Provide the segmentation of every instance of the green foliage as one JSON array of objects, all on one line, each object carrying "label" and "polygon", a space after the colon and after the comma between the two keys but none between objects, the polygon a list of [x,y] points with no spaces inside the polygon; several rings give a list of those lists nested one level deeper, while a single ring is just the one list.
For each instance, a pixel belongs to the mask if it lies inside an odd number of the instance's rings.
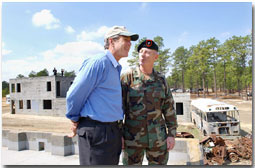
[{"label": "green foliage", "polygon": [[36,77],[37,73],[35,71],[31,71],[29,75],[27,76],[32,77]]},{"label": "green foliage", "polygon": [[170,57],[170,48],[163,49],[164,45],[163,40],[163,38],[159,36],[157,36],[153,39],[157,44],[159,48],[159,52],[158,50],[159,55],[157,60],[156,60],[154,64],[154,68],[159,72],[163,74],[166,74],[168,70],[168,67],[170,63],[169,59]]},{"label": "green foliage", "polygon": [[5,81],[2,81],[2,97],[5,97],[8,93],[9,95],[9,83]]},{"label": "green foliage", "polygon": [[31,71],[28,76],[31,77],[36,77],[45,76],[49,76],[49,73],[47,69],[46,68],[36,73],[35,71]]},{"label": "green foliage", "polygon": [[184,83],[187,88],[202,88],[200,87],[210,88],[214,90],[220,88],[223,90],[228,90],[228,93],[233,93],[233,92],[242,90],[247,88],[250,89],[252,84],[252,67],[251,44],[251,35],[243,36],[233,36],[225,41],[222,45],[219,41],[213,37],[207,40],[202,40],[196,45],[191,46],[188,51],[182,46],[177,48],[172,55],[173,60],[171,76],[168,77],[169,81],[170,87],[175,87],[179,88],[183,85],[183,81],[181,77],[185,70],[184,79]]},{"label": "green foliage", "polygon": [[16,79],[17,78],[21,78],[26,77],[24,75],[21,74],[17,75]]},{"label": "green foliage", "polygon": [[182,47],[178,47],[172,55],[171,57],[173,58],[174,63],[173,63],[175,68],[176,68],[177,71],[180,71],[181,75],[182,87],[183,91],[185,88],[185,75],[186,67],[189,55],[188,50],[183,47],[185,46],[180,46]]},{"label": "green foliage", "polygon": [[76,75],[74,70],[69,72],[67,71],[65,71],[64,74],[65,77],[75,77]]},{"label": "green foliage", "polygon": [[47,69],[44,69],[40,71],[36,74],[37,77],[42,76],[49,76],[49,73]]}]

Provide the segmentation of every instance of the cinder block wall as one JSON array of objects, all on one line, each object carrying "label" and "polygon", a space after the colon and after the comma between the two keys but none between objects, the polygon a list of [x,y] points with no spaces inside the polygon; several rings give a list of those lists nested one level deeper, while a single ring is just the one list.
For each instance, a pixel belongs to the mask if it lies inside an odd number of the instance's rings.
[{"label": "cinder block wall", "polygon": [[2,130],[2,137],[3,141],[2,145],[10,150],[14,150],[18,151],[25,150],[32,150],[39,151],[43,150],[47,152],[51,152],[54,155],[66,156],[69,155],[78,154],[78,141],[77,136],[73,138],[70,138],[65,135],[61,134],[57,134],[41,132],[22,132],[16,131]]},{"label": "cinder block wall", "polygon": [[[71,84],[74,79],[74,77],[51,76],[43,76],[45,77],[23,78],[10,79],[9,84],[10,82],[10,97],[11,101],[14,101],[15,107],[15,113],[20,114],[44,115],[53,116],[65,116],[66,109],[66,105],[65,100],[66,94]],[[51,100],[51,109],[45,109],[43,106],[45,100]],[[59,95],[57,95],[57,81],[60,85]],[[51,83],[50,91],[47,91],[47,82]],[[27,102],[30,99],[31,108],[29,110]],[[17,92],[17,84],[20,84],[20,92]],[[15,91],[12,93],[12,84],[14,84]],[[23,106],[24,107],[20,108],[20,101],[23,101]],[[9,107],[12,108],[12,102]]]},{"label": "cinder block wall", "polygon": [[191,122],[190,104],[191,102],[190,97],[190,93],[172,93],[174,101],[174,106],[176,110],[176,103],[183,103],[183,115],[177,115],[177,121],[180,122]]},{"label": "cinder block wall", "polygon": [[[16,131],[2,130],[3,146],[8,147],[9,150],[18,150],[16,151],[25,150],[37,150],[35,151],[44,150],[47,152],[51,152],[52,155],[69,156],[67,155],[79,154],[78,147],[78,137],[70,138],[65,135],[61,134],[40,132],[20,132]],[[169,159],[168,164],[182,164],[186,162],[186,165],[196,165],[201,164],[202,157],[200,146],[199,148],[199,143],[198,139],[194,139],[176,138],[175,146],[173,150],[169,154]],[[147,161],[145,157],[145,162]]]}]

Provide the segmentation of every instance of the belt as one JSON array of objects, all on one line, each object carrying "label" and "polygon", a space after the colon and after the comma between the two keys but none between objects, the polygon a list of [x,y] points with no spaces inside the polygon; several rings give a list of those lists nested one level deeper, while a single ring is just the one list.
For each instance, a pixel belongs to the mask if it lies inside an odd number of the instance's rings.
[{"label": "belt", "polygon": [[78,120],[89,121],[97,124],[106,125],[116,125],[121,121],[117,120],[119,121],[109,122],[103,122],[91,119],[92,118],[86,117],[82,117]]}]

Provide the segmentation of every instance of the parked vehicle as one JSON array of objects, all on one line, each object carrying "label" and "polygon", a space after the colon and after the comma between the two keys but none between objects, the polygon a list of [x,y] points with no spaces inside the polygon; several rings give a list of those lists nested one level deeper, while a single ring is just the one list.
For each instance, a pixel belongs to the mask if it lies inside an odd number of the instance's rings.
[{"label": "parked vehicle", "polygon": [[215,135],[232,136],[238,136],[240,133],[240,127],[239,114],[238,110],[235,106],[227,104],[223,102],[220,102],[215,100],[203,98],[199,98],[201,99],[192,100],[191,104],[192,108],[192,120],[195,125],[202,131],[205,136],[215,134]]}]

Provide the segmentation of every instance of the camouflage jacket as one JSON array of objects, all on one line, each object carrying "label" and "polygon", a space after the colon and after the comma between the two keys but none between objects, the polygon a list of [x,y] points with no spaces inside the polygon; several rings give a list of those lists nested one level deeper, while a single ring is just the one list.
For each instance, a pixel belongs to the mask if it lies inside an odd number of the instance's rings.
[{"label": "camouflage jacket", "polygon": [[125,140],[125,145],[129,146],[144,147],[159,147],[166,144],[166,140],[167,136],[171,137],[175,137],[177,125],[176,117],[173,98],[164,76],[157,72],[153,70],[153,72],[150,76],[149,79],[145,79],[145,77],[138,67],[136,69],[132,69],[125,73],[121,77],[122,91],[123,105],[123,109],[125,116],[123,123],[123,136]]}]

